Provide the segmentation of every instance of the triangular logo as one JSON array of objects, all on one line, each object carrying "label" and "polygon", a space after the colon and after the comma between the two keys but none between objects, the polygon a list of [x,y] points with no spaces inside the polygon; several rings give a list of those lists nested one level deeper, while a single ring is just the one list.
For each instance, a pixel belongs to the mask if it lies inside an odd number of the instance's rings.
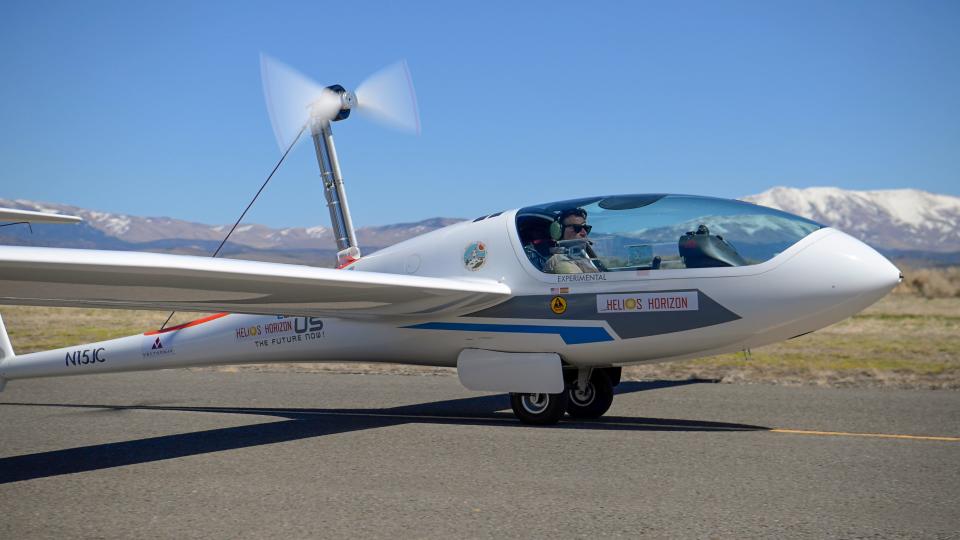
[{"label": "triangular logo", "polygon": [[160,349],[164,348],[161,342],[159,337],[157,337],[155,341],[155,342],[151,348],[153,350]]}]

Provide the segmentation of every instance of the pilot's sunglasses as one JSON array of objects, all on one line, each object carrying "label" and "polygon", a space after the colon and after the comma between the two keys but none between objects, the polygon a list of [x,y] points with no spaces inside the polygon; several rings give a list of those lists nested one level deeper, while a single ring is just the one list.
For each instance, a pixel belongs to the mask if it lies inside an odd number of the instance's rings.
[{"label": "pilot's sunglasses", "polygon": [[579,234],[582,230],[589,234],[592,229],[591,225],[571,224],[565,226],[573,229],[575,234]]}]

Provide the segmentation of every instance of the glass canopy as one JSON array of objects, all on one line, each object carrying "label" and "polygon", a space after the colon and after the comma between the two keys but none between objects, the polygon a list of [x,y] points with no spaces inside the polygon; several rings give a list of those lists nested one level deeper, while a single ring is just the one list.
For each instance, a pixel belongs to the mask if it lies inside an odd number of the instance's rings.
[{"label": "glass canopy", "polygon": [[531,206],[518,211],[516,222],[521,243],[528,258],[541,271],[552,273],[673,269],[740,266],[758,264],[770,259],[798,241],[823,226],[810,220],[781,211],[740,201],[683,195],[647,194],[587,198]]}]

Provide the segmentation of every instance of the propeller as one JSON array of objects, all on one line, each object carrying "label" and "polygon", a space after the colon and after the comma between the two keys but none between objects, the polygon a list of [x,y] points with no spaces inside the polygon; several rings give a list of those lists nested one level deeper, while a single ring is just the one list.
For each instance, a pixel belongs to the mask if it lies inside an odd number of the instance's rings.
[{"label": "propeller", "polygon": [[420,134],[419,116],[414,88],[406,62],[401,60],[373,74],[357,86],[355,92],[349,92],[338,86],[325,87],[287,65],[265,54],[261,54],[261,71],[264,94],[272,126],[281,151],[286,150],[303,128],[311,119],[331,121],[345,117],[340,111],[353,109],[375,121],[403,131]]}]

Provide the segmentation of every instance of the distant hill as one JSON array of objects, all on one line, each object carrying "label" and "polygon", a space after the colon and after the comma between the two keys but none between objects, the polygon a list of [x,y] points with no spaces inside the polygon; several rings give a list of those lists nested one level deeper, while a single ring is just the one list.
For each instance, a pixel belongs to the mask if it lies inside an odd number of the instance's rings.
[{"label": "distant hill", "polygon": [[[210,225],[163,217],[143,217],[90,210],[64,204],[17,200],[0,199],[0,207],[63,213],[82,217],[84,222],[76,226],[33,225],[33,234],[25,227],[20,226],[0,228],[0,243],[11,245],[27,245],[97,249],[135,250],[198,255],[209,255],[213,253],[232,225]],[[240,224],[221,253],[226,257],[331,266],[335,260],[335,243],[331,231],[323,226],[286,228],[278,229],[256,224]],[[461,221],[449,218],[433,218],[417,222],[358,228],[356,232],[361,248],[368,253],[427,232]]]}]

